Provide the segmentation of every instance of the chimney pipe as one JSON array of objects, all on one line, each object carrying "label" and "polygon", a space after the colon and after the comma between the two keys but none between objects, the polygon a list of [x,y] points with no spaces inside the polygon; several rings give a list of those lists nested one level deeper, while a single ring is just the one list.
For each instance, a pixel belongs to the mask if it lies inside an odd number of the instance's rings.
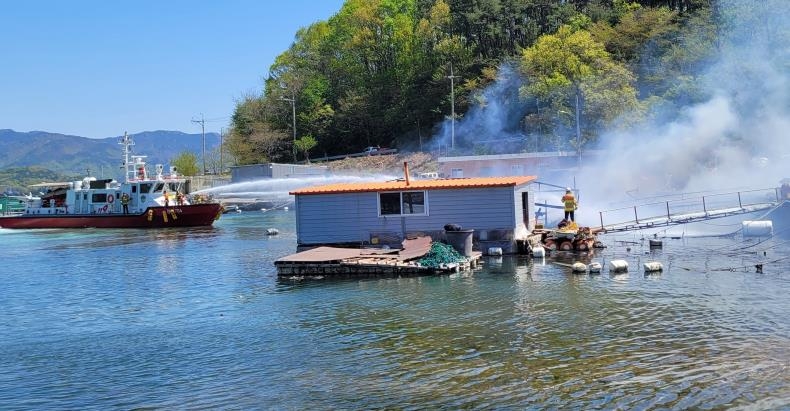
[{"label": "chimney pipe", "polygon": [[404,168],[405,180],[406,186],[409,186],[410,183],[409,176],[408,162],[404,162]]}]

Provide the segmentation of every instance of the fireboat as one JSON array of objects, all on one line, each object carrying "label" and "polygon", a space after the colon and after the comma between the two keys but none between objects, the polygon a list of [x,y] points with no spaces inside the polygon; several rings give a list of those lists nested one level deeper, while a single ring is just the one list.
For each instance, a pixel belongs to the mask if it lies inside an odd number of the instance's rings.
[{"label": "fireboat", "polygon": [[25,207],[21,210],[0,215],[0,228],[9,229],[79,228],[153,228],[209,226],[222,214],[222,206],[208,197],[197,194],[187,196],[187,180],[178,175],[175,168],[171,166],[168,174],[164,174],[164,166],[156,164],[156,176],[150,177],[146,168],[145,156],[132,154],[133,140],[125,133],[119,141],[123,148],[123,163],[121,167],[125,170],[125,181],[120,183],[112,179],[97,179],[93,177],[86,177],[79,181],[37,184],[31,187],[48,190],[39,196],[28,195],[24,197]]}]

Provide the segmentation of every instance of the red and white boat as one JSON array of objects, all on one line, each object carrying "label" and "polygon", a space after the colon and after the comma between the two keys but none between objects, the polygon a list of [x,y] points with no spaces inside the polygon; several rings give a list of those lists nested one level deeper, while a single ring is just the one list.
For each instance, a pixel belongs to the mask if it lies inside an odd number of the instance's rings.
[{"label": "red and white boat", "polygon": [[172,166],[169,174],[163,174],[163,165],[156,165],[156,175],[150,178],[145,163],[145,156],[133,155],[131,151],[134,141],[126,134],[118,141],[123,147],[123,168],[125,172],[125,181],[121,183],[111,179],[99,180],[93,177],[87,177],[80,181],[60,183],[44,183],[34,186],[48,191],[39,197],[27,196],[25,210],[0,216],[0,228],[12,229],[67,228],[154,228],[200,226],[210,226],[221,214],[221,204],[199,195],[187,196],[187,181],[176,174],[176,170]]}]

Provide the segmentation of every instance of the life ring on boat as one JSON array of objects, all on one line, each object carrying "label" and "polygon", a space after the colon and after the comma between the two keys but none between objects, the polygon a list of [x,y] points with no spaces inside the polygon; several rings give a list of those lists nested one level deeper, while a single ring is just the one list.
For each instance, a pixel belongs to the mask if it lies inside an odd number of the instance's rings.
[{"label": "life ring on boat", "polygon": [[111,194],[110,193],[107,197],[107,201],[110,205],[111,204],[114,202],[114,196]]}]

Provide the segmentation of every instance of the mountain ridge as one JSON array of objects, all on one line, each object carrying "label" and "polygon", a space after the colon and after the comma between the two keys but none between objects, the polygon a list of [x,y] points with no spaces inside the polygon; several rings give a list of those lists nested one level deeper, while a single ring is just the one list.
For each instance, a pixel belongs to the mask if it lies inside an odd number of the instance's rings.
[{"label": "mountain ridge", "polygon": [[[97,139],[38,130],[23,132],[18,132],[11,129],[0,129],[0,169],[19,167],[41,167],[61,173],[84,175],[89,168],[95,173],[100,170],[106,175],[99,177],[115,177],[123,174],[120,168],[122,160],[121,147],[118,143],[120,136]],[[146,155],[146,163],[168,165],[171,160],[184,151],[194,152],[200,160],[202,158],[203,140],[201,133],[191,134],[179,131],[157,130],[130,134],[135,143],[131,152],[136,155]],[[205,133],[205,147],[207,155],[221,143],[219,133]]]}]

